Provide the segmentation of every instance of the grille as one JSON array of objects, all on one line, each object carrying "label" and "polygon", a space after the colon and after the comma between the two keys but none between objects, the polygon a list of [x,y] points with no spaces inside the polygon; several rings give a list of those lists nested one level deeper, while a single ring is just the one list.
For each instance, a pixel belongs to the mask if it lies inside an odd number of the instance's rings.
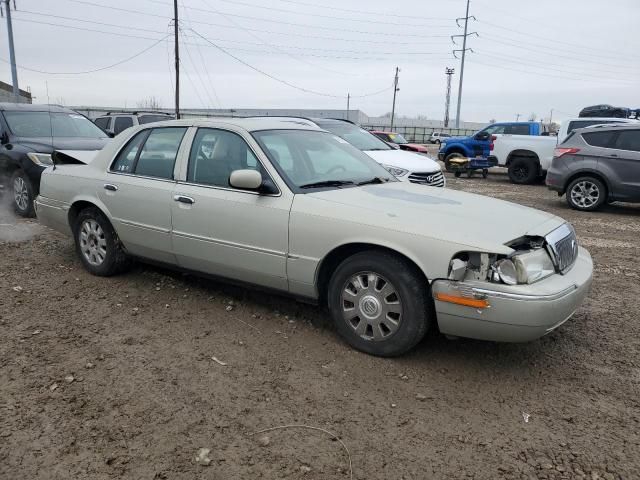
[{"label": "grille", "polygon": [[445,179],[443,173],[440,171],[436,172],[429,172],[423,173],[415,172],[410,174],[408,178],[411,183],[421,184],[426,185],[440,187],[444,187],[445,183]]},{"label": "grille", "polygon": [[565,224],[549,234],[547,238],[548,243],[554,258],[554,262],[559,271],[563,273],[572,267],[576,260],[578,255],[578,245],[575,231],[569,225]]}]

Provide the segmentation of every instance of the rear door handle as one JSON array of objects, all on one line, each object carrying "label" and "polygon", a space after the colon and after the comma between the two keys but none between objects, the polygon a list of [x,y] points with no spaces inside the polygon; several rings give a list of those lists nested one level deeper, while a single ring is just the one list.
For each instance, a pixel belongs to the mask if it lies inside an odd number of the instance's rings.
[{"label": "rear door handle", "polygon": [[191,197],[190,197],[183,195],[175,195],[174,197],[174,201],[175,201],[187,204],[194,204],[195,202],[195,200]]},{"label": "rear door handle", "polygon": [[610,154],[611,157],[617,158],[619,156],[616,154]]},{"label": "rear door handle", "polygon": [[110,184],[104,184],[104,189],[110,191],[114,191],[114,192],[118,190],[118,188],[116,185]]}]

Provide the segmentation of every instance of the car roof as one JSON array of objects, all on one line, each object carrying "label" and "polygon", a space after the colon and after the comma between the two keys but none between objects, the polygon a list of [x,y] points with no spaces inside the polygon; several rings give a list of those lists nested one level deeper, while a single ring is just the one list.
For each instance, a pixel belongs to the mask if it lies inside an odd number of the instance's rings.
[{"label": "car roof", "polygon": [[0,102],[0,111],[10,111],[41,112],[64,113],[78,113],[72,110],[58,105],[40,104],[32,104],[16,103]]},{"label": "car roof", "polygon": [[305,130],[322,131],[322,129],[310,122],[303,119],[291,117],[209,117],[207,118],[196,118],[164,121],[147,124],[149,128],[155,128],[159,126],[192,126],[205,127],[234,126],[239,127],[251,132],[255,131],[284,129],[291,130]]},{"label": "car roof", "polygon": [[598,125],[594,125],[573,130],[574,132],[580,134],[584,133],[588,133],[596,131],[612,131],[636,129],[640,129],[640,122],[627,122],[618,124],[613,123]]}]

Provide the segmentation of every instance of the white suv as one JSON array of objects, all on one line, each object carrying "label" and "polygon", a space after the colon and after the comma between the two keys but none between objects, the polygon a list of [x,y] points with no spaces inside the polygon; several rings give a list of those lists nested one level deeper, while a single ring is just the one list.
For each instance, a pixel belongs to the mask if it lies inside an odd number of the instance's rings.
[{"label": "white suv", "polygon": [[143,124],[169,120],[173,120],[174,116],[169,114],[156,112],[144,112],[122,113],[116,113],[108,112],[106,115],[95,118],[93,121],[96,125],[111,136],[117,135],[127,128]]},{"label": "white suv", "polygon": [[447,133],[437,132],[433,132],[430,137],[429,142],[433,144],[439,144],[446,139],[451,137],[451,135]]}]

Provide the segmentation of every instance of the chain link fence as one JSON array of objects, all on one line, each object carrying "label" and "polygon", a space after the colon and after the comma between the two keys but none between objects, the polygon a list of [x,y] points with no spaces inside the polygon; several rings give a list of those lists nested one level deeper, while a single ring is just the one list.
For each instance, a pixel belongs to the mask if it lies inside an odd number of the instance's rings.
[{"label": "chain link fence", "polygon": [[[472,135],[477,130],[469,129],[441,128],[433,127],[405,126],[394,126],[393,132],[401,134],[408,142],[423,144],[428,143],[432,133],[435,132],[446,133],[452,136],[465,136]],[[363,124],[362,127],[368,130],[390,131],[389,126]]]}]

